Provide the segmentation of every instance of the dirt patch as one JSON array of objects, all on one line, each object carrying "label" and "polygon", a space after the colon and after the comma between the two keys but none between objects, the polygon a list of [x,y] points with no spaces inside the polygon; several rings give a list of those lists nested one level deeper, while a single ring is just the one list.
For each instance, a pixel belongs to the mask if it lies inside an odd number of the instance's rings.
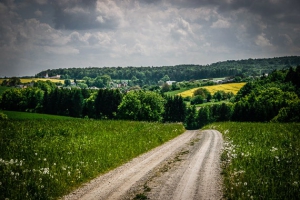
[{"label": "dirt patch", "polygon": [[223,141],[220,133],[214,130],[206,130],[204,131],[188,131],[172,140],[157,148],[134,159],[130,162],[95,179],[85,185],[67,196],[62,199],[148,199],[222,199],[220,168],[220,153]]}]

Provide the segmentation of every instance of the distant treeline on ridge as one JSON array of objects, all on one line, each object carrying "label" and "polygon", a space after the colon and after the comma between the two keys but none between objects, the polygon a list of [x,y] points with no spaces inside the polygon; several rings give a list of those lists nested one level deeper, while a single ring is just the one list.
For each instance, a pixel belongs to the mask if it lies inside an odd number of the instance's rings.
[{"label": "distant treeline on ridge", "polygon": [[185,65],[168,66],[156,67],[105,67],[69,68],[49,69],[36,74],[36,77],[43,77],[47,74],[50,78],[52,76],[61,75],[61,79],[82,79],[85,77],[89,77],[94,78],[98,76],[107,75],[116,80],[130,80],[133,78],[140,80],[144,84],[156,84],[160,79],[166,75],[168,75],[172,81],[183,81],[203,79],[212,78],[234,76],[239,76],[243,77],[248,76],[257,76],[271,72],[276,69],[279,70],[285,68],[294,67],[300,64],[300,56],[288,56],[286,57],[281,57],[258,59],[236,60],[228,60],[223,62],[219,62],[208,65],[195,65],[191,64]]}]

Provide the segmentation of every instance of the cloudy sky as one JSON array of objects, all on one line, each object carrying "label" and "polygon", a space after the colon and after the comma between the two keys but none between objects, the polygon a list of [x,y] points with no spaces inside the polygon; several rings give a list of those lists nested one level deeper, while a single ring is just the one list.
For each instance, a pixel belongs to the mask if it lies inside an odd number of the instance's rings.
[{"label": "cloudy sky", "polygon": [[19,76],[34,75],[43,70],[57,68],[84,67],[143,66],[159,66],[183,64],[210,64],[214,62],[228,60],[296,55],[300,55],[300,0],[294,0],[0,0],[0,77],[7,76]]}]

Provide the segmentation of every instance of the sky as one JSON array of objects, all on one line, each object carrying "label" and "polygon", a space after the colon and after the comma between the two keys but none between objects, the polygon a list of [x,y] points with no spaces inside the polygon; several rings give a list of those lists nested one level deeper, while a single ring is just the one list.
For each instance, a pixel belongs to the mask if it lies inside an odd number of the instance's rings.
[{"label": "sky", "polygon": [[254,58],[265,58],[295,55],[300,55],[300,0],[294,0],[0,0],[0,77],[23,76],[33,76],[43,70],[61,68],[85,67],[168,66],[183,64],[196,64],[205,65],[220,61]]}]

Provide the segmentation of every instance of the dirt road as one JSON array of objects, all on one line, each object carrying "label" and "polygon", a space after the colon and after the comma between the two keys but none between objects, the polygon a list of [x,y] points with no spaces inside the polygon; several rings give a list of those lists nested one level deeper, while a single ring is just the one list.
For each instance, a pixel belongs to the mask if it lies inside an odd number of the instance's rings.
[{"label": "dirt road", "polygon": [[154,199],[182,199],[186,200],[193,199],[222,199],[220,168],[219,164],[220,153],[223,141],[222,136],[218,131],[212,130],[206,130],[202,131],[187,131],[174,139],[155,149],[134,159],[130,162],[93,180],[85,185],[81,188],[62,198],[67,200],[80,199],[88,200],[113,199],[132,199],[135,197]]}]

